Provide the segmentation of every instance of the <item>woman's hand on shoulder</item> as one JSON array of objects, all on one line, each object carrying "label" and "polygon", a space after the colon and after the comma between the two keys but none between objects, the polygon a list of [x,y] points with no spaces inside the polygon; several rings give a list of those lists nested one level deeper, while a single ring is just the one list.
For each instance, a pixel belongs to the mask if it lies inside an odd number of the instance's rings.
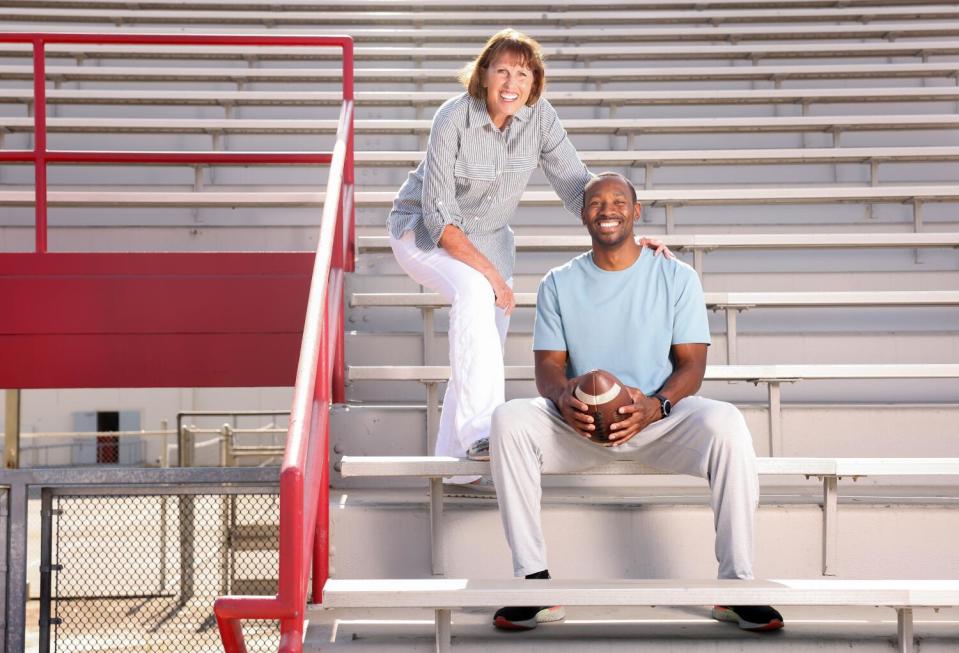
[{"label": "woman's hand on shoulder", "polygon": [[643,236],[638,239],[638,243],[641,247],[653,249],[654,251],[654,255],[662,254],[666,259],[675,258],[675,256],[669,248],[663,243],[657,239]]}]

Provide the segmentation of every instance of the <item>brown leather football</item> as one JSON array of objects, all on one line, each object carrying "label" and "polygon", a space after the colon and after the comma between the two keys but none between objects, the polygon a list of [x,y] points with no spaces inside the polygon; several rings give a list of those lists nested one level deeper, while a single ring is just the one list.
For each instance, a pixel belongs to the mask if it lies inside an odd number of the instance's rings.
[{"label": "brown leather football", "polygon": [[595,442],[604,443],[609,442],[609,425],[627,417],[617,412],[620,407],[632,404],[632,400],[625,385],[612,374],[604,370],[596,369],[582,375],[574,391],[574,396],[589,407],[588,413],[593,417],[595,430],[590,433],[590,439]]}]

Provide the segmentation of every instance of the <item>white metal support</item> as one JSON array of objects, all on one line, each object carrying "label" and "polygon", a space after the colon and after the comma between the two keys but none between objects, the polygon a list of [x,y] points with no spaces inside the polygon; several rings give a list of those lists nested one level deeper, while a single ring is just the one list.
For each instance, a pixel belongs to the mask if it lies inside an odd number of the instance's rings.
[{"label": "white metal support", "polygon": [[837,521],[838,517],[838,476],[823,476],[823,516],[822,539],[822,576],[835,576],[838,535]]},{"label": "white metal support", "polygon": [[[879,161],[875,159],[870,159],[870,183],[872,187],[878,187],[878,173]],[[874,204],[868,201],[865,205],[865,220],[871,220],[875,218],[875,213]],[[838,171],[838,165],[833,167]]]},{"label": "white metal support", "polygon": [[[923,229],[923,205],[922,201],[918,199],[913,199],[913,211],[914,233],[920,233]],[[914,258],[916,264],[921,263],[921,250],[917,249],[914,252]]]},{"label": "white metal support", "polygon": [[228,467],[233,466],[232,453],[231,451],[233,443],[232,441],[233,437],[232,429],[230,424],[224,423],[221,428],[220,437],[221,435],[220,452],[220,467]]},{"label": "white metal support", "polygon": [[423,334],[423,365],[431,365],[435,364],[435,311],[434,307],[422,306]]},{"label": "white metal support", "polygon": [[426,455],[432,455],[435,449],[438,426],[439,405],[438,388],[438,381],[426,381],[427,397],[427,409],[426,418],[427,440]]},{"label": "white metal support", "polygon": [[767,381],[768,388],[769,432],[769,454],[771,458],[781,454],[783,446],[782,437],[781,392],[780,381]]},{"label": "white metal support", "polygon": [[914,637],[913,624],[913,612],[912,608],[897,608],[897,653],[913,653],[914,649],[913,644]]},{"label": "white metal support", "polygon": [[653,175],[654,167],[653,163],[647,162],[645,167],[644,189],[649,190],[653,188]]},{"label": "white metal support", "polygon": [[451,649],[451,610],[447,609],[436,609],[435,614],[436,644],[436,653],[450,653]]},{"label": "white metal support", "polygon": [[727,363],[729,365],[737,364],[738,357],[737,344],[737,316],[738,310],[732,307],[725,307],[725,313],[726,317]]},{"label": "white metal support", "polygon": [[665,230],[666,234],[672,234],[674,231],[674,217],[673,212],[674,206],[671,204],[666,204],[665,207]]},{"label": "white metal support", "polygon": [[445,539],[443,533],[443,487],[442,478],[437,477],[429,479],[430,485],[429,495],[430,501],[431,555],[431,571],[434,576],[445,576],[446,570]]},{"label": "white metal support", "polygon": [[693,266],[695,270],[699,276],[701,280],[703,276],[704,258],[705,251],[700,248],[695,248],[693,251],[693,256],[694,262]]}]

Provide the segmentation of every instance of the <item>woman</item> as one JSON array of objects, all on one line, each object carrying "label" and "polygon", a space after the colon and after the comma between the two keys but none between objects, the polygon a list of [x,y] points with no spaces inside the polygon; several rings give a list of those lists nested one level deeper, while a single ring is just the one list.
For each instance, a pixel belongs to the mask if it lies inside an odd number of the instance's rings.
[{"label": "woman", "polygon": [[[551,103],[541,97],[545,86],[545,72],[539,43],[519,32],[508,28],[491,37],[478,57],[459,74],[467,91],[445,102],[434,116],[425,157],[399,190],[388,220],[391,246],[400,265],[413,280],[450,300],[449,341],[451,374],[445,395],[434,454],[488,460],[488,437],[491,413],[505,399],[503,351],[510,313],[516,305],[511,285],[515,255],[513,233],[508,224],[514,214],[533,171],[539,164],[567,209],[579,218],[584,185],[591,177],[568,138]],[[466,484],[477,477],[454,477],[446,481]],[[663,248],[657,241],[643,241],[644,245]]]}]

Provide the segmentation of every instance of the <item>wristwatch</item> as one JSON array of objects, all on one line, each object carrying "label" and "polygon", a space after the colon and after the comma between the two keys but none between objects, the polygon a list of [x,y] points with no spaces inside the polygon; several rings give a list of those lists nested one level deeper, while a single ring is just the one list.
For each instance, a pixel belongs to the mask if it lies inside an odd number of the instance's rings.
[{"label": "wristwatch", "polygon": [[658,393],[651,396],[659,400],[660,404],[661,414],[662,418],[666,418],[671,414],[672,404],[670,400],[661,394]]}]

